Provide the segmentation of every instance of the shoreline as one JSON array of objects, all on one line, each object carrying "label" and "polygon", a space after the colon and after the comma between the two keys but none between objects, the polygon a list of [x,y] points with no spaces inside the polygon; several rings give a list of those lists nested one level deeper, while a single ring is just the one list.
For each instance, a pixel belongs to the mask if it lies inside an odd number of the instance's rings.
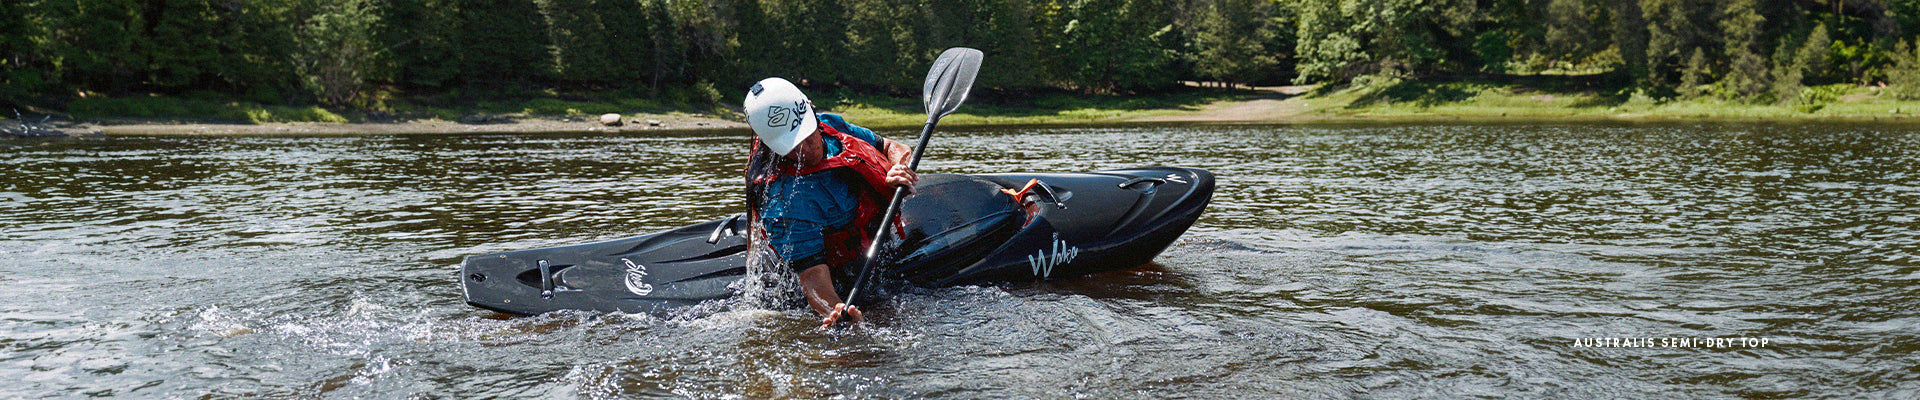
[{"label": "shoreline", "polygon": [[87,122],[76,124],[76,129],[91,134],[115,136],[255,136],[453,134],[528,133],[577,133],[647,131],[678,131],[746,128],[745,123],[702,115],[668,114],[623,114],[619,126],[604,125],[594,117],[581,115],[563,116],[519,116],[494,118],[483,122],[462,122],[433,119],[393,122],[296,122],[251,124],[240,123],[148,121],[112,122]]},{"label": "shoreline", "polygon": [[[1739,106],[1715,108],[1704,104],[1597,107],[1570,107],[1551,100],[1555,96],[1532,96],[1528,100],[1545,98],[1551,101],[1530,101],[1520,104],[1499,100],[1474,104],[1404,107],[1372,105],[1355,106],[1355,101],[1342,93],[1309,96],[1312,86],[1252,87],[1236,97],[1181,108],[1091,113],[1104,116],[1077,117],[1066,115],[1087,110],[1058,110],[1053,116],[1011,117],[969,114],[963,111],[943,120],[943,126],[1005,126],[1173,124],[1454,123],[1850,123],[1920,124],[1920,119],[1920,103],[1879,101],[1835,103],[1835,107],[1816,113],[1796,113],[1779,106]],[[622,114],[622,125],[601,125],[597,116],[506,114],[459,121],[434,119],[391,122],[302,122],[238,123],[170,120],[113,119],[101,121],[40,121],[0,120],[0,136],[20,137],[58,136],[289,136],[542,133],[604,133],[646,131],[687,131],[743,129],[747,126],[735,118],[677,112]],[[837,112],[875,129],[909,128],[920,125],[920,116],[869,107],[856,107]]]}]

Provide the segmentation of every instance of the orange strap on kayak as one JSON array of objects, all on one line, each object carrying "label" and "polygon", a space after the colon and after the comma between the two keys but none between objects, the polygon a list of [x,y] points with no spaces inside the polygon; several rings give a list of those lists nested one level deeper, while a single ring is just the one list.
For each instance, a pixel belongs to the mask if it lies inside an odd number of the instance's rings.
[{"label": "orange strap on kayak", "polygon": [[1001,189],[1002,192],[1012,196],[1013,200],[1020,203],[1031,191],[1036,186],[1039,184],[1038,178],[1032,179],[1027,183],[1018,191],[1007,189]]}]

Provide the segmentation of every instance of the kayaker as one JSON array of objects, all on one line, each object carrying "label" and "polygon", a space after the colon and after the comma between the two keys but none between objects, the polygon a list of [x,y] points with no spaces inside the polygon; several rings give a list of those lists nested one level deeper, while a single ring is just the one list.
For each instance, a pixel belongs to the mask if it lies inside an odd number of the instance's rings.
[{"label": "kayaker", "polygon": [[830,327],[844,319],[850,323],[863,319],[859,308],[843,303],[835,284],[850,284],[860,267],[862,254],[873,237],[895,186],[912,187],[919,178],[906,164],[913,149],[902,143],[880,137],[869,129],[853,125],[838,115],[817,113],[809,99],[792,83],[781,78],[767,78],[754,85],[746,94],[743,110],[755,135],[747,170],[749,215],[764,231],[764,238],[780,259],[797,273],[807,305],[823,317],[822,328]]}]

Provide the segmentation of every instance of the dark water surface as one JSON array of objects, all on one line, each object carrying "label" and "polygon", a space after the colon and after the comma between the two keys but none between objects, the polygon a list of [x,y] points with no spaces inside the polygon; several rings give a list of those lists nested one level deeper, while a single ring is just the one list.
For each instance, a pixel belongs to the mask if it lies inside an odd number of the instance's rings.
[{"label": "dark water surface", "polygon": [[1870,125],[1348,125],[945,130],[924,167],[931,172],[1075,171],[1160,164],[1209,168],[1221,179],[1214,203],[1195,228],[1147,268],[1049,284],[931,289],[901,293],[874,309],[869,326],[852,332],[819,332],[809,311],[744,309],[678,318],[570,313],[506,319],[462,304],[454,267],[464,255],[611,239],[712,219],[739,211],[745,132],[599,135],[413,136],[275,138],[92,138],[0,141],[0,398],[84,397],[155,398],[289,397],[372,398],[876,397],[881,398],[1339,398],[1359,397],[1666,398],[1920,397],[1920,128]]}]

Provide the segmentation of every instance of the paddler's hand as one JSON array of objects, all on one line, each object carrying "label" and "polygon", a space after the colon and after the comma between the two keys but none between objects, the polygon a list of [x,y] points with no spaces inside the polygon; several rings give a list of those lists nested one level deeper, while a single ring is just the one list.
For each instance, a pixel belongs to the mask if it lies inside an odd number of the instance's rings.
[{"label": "paddler's hand", "polygon": [[888,171],[886,178],[886,183],[907,188],[908,193],[913,193],[913,186],[917,184],[918,178],[917,173],[909,168],[905,165],[895,164],[892,169]]},{"label": "paddler's hand", "polygon": [[833,311],[822,321],[821,329],[829,329],[836,325],[844,317],[848,323],[859,322],[863,320],[863,316],[861,312],[857,307],[844,303],[840,303],[835,306]]}]

